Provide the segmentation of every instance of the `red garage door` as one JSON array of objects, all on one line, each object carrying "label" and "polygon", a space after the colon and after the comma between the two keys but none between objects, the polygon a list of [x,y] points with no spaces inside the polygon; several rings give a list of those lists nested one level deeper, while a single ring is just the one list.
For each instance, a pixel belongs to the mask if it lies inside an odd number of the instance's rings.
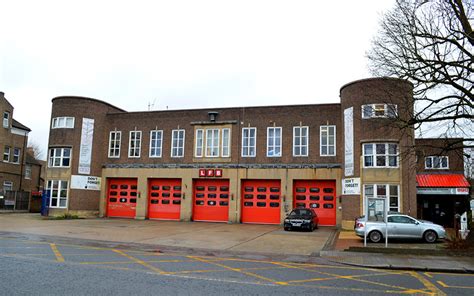
[{"label": "red garage door", "polygon": [[299,207],[313,208],[319,217],[319,224],[322,225],[331,226],[336,225],[336,184],[335,180],[295,180],[293,186],[294,190],[293,191],[294,207],[298,208]]},{"label": "red garage door", "polygon": [[181,198],[182,194],[181,185],[181,179],[150,179],[149,181],[148,196],[148,219],[175,220],[180,220]]},{"label": "red garage door", "polygon": [[280,189],[280,180],[244,180],[242,183],[242,190],[241,188],[242,196],[242,206],[241,219],[242,223],[278,224],[280,224],[280,204],[281,206],[280,197],[281,194]]},{"label": "red garage door", "polygon": [[193,220],[196,221],[221,222],[228,222],[229,212],[229,199],[230,195],[229,190],[229,180],[202,179],[194,180],[193,195]]},{"label": "red garage door", "polygon": [[115,179],[108,179],[107,202],[107,217],[113,217],[134,218],[136,214],[137,190],[137,179],[126,179],[119,178]]}]

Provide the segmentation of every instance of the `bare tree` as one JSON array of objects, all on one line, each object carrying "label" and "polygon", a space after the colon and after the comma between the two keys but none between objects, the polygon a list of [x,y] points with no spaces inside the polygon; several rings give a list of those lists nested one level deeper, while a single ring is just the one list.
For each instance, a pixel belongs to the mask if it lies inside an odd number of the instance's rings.
[{"label": "bare tree", "polygon": [[28,144],[28,150],[32,152],[33,154],[32,156],[36,159],[41,160],[39,159],[43,159],[44,155],[44,152],[40,145],[30,140]]},{"label": "bare tree", "polygon": [[465,138],[464,147],[473,147],[474,133],[473,55],[474,35],[472,28],[473,6],[470,0],[439,0],[433,1],[397,0],[394,8],[383,16],[379,33],[373,41],[371,50],[367,53],[370,71],[376,76],[385,76],[402,78],[412,82],[414,86],[413,102],[415,109],[412,115],[399,125],[420,130],[422,124],[437,129],[439,136],[460,136]]}]

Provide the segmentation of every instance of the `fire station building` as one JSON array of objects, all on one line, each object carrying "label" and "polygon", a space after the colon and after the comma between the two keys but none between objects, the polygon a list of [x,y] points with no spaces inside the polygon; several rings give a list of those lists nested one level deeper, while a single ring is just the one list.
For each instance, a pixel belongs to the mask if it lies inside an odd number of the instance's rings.
[{"label": "fire station building", "polygon": [[386,199],[391,210],[417,216],[417,196],[415,159],[413,131],[396,127],[393,119],[407,117],[412,111],[412,85],[406,81],[389,78],[374,78],[352,82],[342,87],[340,93],[341,103],[326,104],[222,108],[128,112],[105,102],[89,98],[68,96],[53,98],[48,157],[47,186],[50,191],[50,214],[61,214],[66,211],[82,215],[144,219],[238,223],[281,224],[287,212],[296,207],[314,208],[320,218],[320,225],[352,227],[354,218],[362,214],[367,196]]}]

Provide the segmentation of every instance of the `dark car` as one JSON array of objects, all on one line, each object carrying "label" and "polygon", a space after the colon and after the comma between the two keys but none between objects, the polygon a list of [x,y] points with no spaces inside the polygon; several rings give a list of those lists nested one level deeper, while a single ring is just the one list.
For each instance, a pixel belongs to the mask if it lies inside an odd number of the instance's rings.
[{"label": "dark car", "polygon": [[284,230],[286,231],[297,228],[312,231],[317,228],[319,223],[319,219],[317,215],[313,209],[307,208],[296,208],[291,211],[284,221]]}]

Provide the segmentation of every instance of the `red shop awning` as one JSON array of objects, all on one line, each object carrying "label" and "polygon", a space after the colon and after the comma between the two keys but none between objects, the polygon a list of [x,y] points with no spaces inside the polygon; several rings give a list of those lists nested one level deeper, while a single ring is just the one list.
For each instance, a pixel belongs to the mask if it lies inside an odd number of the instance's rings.
[{"label": "red shop awning", "polygon": [[416,176],[417,183],[417,187],[426,187],[437,188],[441,187],[446,188],[469,188],[470,184],[462,174],[424,174]]}]

